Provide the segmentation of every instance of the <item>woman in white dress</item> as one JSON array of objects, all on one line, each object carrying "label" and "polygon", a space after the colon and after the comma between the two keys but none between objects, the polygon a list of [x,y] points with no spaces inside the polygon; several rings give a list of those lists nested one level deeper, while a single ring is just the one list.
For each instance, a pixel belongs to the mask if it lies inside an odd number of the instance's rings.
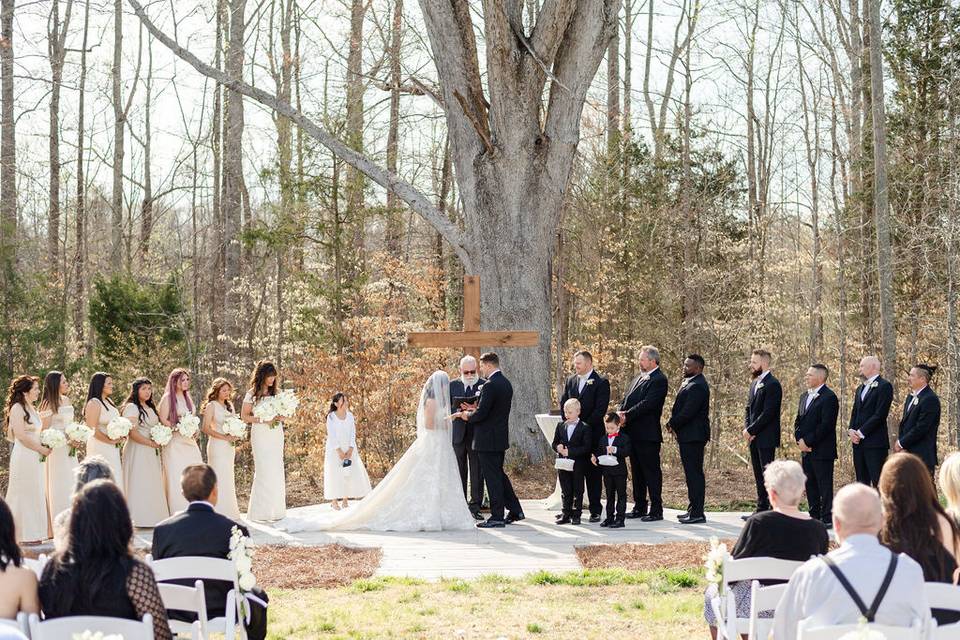
[{"label": "woman in white dress", "polygon": [[207,445],[207,458],[217,477],[218,498],[215,511],[233,520],[238,520],[241,516],[236,495],[234,470],[235,464],[235,444],[237,437],[223,433],[223,425],[228,416],[234,413],[234,406],[232,400],[234,393],[233,385],[225,378],[216,378],[207,393],[202,420],[202,430],[208,436]]},{"label": "woman in white dress", "polygon": [[[324,499],[332,500],[331,505],[336,511],[349,506],[348,498],[361,498],[367,495],[371,490],[370,480],[357,450],[355,418],[349,410],[349,400],[344,393],[338,392],[332,398],[326,421],[327,433],[325,448],[324,477]],[[350,459],[350,466],[344,466],[344,461]]]},{"label": "woman in white dress", "polygon": [[417,412],[417,438],[387,475],[365,498],[338,512],[325,505],[299,510],[297,517],[289,517],[276,526],[290,532],[316,530],[350,530],[365,529],[383,531],[425,531],[474,529],[475,522],[463,497],[458,468],[451,442],[449,379],[445,372],[438,371],[431,375],[422,390]]},{"label": "woman in white dress", "polygon": [[152,382],[146,378],[139,378],[133,381],[130,392],[121,409],[123,417],[129,419],[133,426],[123,450],[122,460],[127,501],[133,525],[142,528],[151,528],[170,516],[167,502],[160,454],[161,446],[152,440],[151,429],[159,423],[158,412],[154,404]]},{"label": "woman in white dress", "polygon": [[40,542],[51,537],[50,522],[46,498],[45,457],[50,455],[51,449],[42,445],[39,436],[41,429],[41,419],[34,406],[40,394],[39,379],[32,376],[19,376],[13,380],[9,387],[5,408],[7,439],[14,443],[10,457],[8,486],[5,499],[13,515],[18,541],[30,543]]},{"label": "woman in white dress", "polygon": [[[68,443],[67,447],[58,447],[52,451],[46,462],[47,495],[49,510],[52,517],[71,506],[74,483],[74,470],[79,463],[73,443]],[[50,428],[64,431],[74,418],[74,409],[68,396],[70,389],[68,381],[61,371],[51,371],[45,376],[39,410],[44,429]]]},{"label": "woman in white dress", "polygon": [[189,393],[191,380],[189,372],[183,368],[176,368],[169,375],[165,392],[159,404],[158,411],[160,421],[174,431],[172,439],[163,449],[162,457],[166,478],[166,491],[169,510],[171,514],[186,510],[189,502],[183,497],[180,482],[183,469],[191,465],[204,463],[195,436],[187,438],[178,432],[177,425],[184,416],[195,414],[195,407]]},{"label": "woman in white dress", "polygon": [[269,423],[261,423],[254,413],[255,408],[265,397],[276,395],[279,385],[279,375],[275,366],[269,361],[259,361],[256,366],[251,379],[250,387],[244,398],[241,411],[241,419],[251,425],[250,437],[254,463],[254,473],[247,514],[249,520],[271,522],[283,519],[286,513],[283,416],[279,416]]},{"label": "woman in white dress", "polygon": [[95,456],[101,456],[110,467],[116,484],[124,491],[121,448],[126,438],[112,439],[107,436],[107,427],[111,421],[121,416],[110,398],[113,392],[114,383],[111,376],[104,372],[97,372],[92,376],[88,390],[87,399],[84,409],[84,420],[87,426],[93,429],[93,433],[87,440],[85,460]]}]

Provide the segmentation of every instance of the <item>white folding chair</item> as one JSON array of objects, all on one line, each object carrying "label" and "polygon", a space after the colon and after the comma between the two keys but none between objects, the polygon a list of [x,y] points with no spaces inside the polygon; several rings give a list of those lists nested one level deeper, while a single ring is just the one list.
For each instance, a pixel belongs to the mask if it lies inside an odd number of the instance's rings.
[{"label": "white folding chair", "polygon": [[23,558],[23,563],[25,567],[31,569],[36,574],[38,579],[40,578],[43,570],[48,560],[47,554],[40,554],[37,559]]},{"label": "white folding chair", "polygon": [[30,636],[32,640],[63,640],[67,638],[72,638],[74,634],[81,634],[85,631],[100,632],[105,635],[119,635],[125,640],[153,640],[154,635],[153,624],[153,617],[149,614],[145,614],[141,621],[137,621],[119,618],[92,616],[71,616],[41,621],[36,614],[31,614],[29,620]]},{"label": "white folding chair", "polygon": [[763,586],[755,579],[751,585],[751,601],[750,616],[748,626],[748,640],[768,640],[773,624],[773,618],[760,618],[759,613],[763,611],[775,611],[776,607],[787,588],[786,584]]},{"label": "white folding chair", "polygon": [[907,627],[892,626],[873,623],[862,625],[856,623],[850,624],[813,627],[808,620],[802,620],[798,625],[798,640],[836,640],[848,633],[856,632],[865,629],[877,633],[886,640],[922,640],[924,636],[922,623],[918,620],[914,620],[911,626]]},{"label": "white folding chair", "polygon": [[182,611],[196,614],[197,619],[192,623],[171,619],[168,620],[171,631],[175,634],[187,635],[193,640],[201,640],[207,636],[207,613],[203,580],[196,580],[193,587],[164,583],[158,583],[159,590],[165,609]]},{"label": "white folding chair", "polygon": [[231,583],[234,587],[227,592],[224,616],[207,620],[205,629],[200,630],[205,638],[209,633],[223,633],[226,640],[235,640],[238,627],[240,640],[246,640],[246,632],[241,620],[239,608],[240,591],[237,584],[237,573],[234,561],[227,559],[191,556],[154,560],[151,556],[147,556],[147,561],[154,573],[157,582],[191,579],[205,581],[217,580]]},{"label": "white folding chair", "polygon": [[[926,582],[924,589],[926,597],[931,609],[942,609],[960,612],[960,586],[943,583]],[[931,640],[955,640],[960,637],[960,622],[936,627],[930,634]]]},{"label": "white folding chair", "polygon": [[14,628],[21,632],[29,639],[29,629],[28,614],[21,612],[17,614],[16,619],[10,619],[0,618],[0,626]]},{"label": "white folding chair", "polygon": [[750,618],[737,618],[736,602],[730,584],[735,582],[759,580],[789,580],[795,570],[801,566],[802,562],[763,557],[736,559],[729,557],[724,560],[722,579],[720,590],[722,616],[718,620],[718,633],[728,640],[736,640],[739,636],[748,634],[750,629]]}]

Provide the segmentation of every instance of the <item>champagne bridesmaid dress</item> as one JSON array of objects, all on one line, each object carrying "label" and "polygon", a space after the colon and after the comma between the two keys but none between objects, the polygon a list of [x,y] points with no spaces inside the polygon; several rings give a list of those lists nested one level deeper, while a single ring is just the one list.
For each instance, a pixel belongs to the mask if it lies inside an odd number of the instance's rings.
[{"label": "champagne bridesmaid dress", "polygon": [[[248,519],[255,521],[264,521],[271,522],[284,518],[286,513],[285,494],[284,441],[283,427],[278,425],[272,428],[269,424],[253,423],[250,432],[251,444],[254,461],[254,474],[248,509]],[[243,400],[245,404],[255,405],[252,391],[248,392]]]},{"label": "champagne bridesmaid dress", "polygon": [[[98,455],[105,459],[114,477],[115,482],[121,491],[125,492],[121,455],[121,449],[113,444],[100,441],[92,435],[87,439],[86,454],[86,459]],[[100,406],[100,414],[97,428],[102,434],[107,435],[107,426],[111,421],[120,416],[119,411],[110,403],[103,402]]]},{"label": "champagne bridesmaid dress", "polygon": [[162,458],[166,479],[166,488],[168,507],[171,515],[181,511],[185,511],[189,503],[183,496],[180,484],[181,474],[187,466],[203,463],[200,450],[195,438],[188,438],[181,435],[176,429],[176,423],[184,416],[194,414],[184,403],[177,402],[177,420],[172,420],[174,433],[168,445],[163,448]]},{"label": "champagne bridesmaid dress", "polygon": [[[235,487],[235,446],[229,442],[221,439],[210,437],[207,442],[207,455],[208,463],[213,469],[217,476],[218,500],[215,506],[215,511],[235,521],[241,518]],[[213,429],[219,433],[223,434],[223,425],[229,413],[224,405],[215,401],[210,404],[213,408]]]},{"label": "champagne bridesmaid dress", "polygon": [[[70,456],[70,450],[74,445],[68,441],[67,446],[54,449],[46,462],[47,497],[50,512],[53,517],[71,507],[73,491],[75,482],[74,470],[79,464],[76,454]],[[41,412],[41,418],[45,419],[50,416],[50,424],[48,428],[63,431],[74,419],[74,407],[69,403],[69,399],[62,397],[57,413],[47,410]]]},{"label": "champagne bridesmaid dress", "polygon": [[[136,527],[151,528],[169,516],[161,460],[157,450],[128,438],[123,449],[123,470],[127,501],[132,521]],[[151,428],[159,423],[159,416],[149,407],[143,407],[146,415],[142,420],[137,406],[131,403],[124,407],[123,416],[129,419],[139,435],[149,440]]]},{"label": "champagne bridesmaid dress", "polygon": [[[43,540],[51,537],[46,495],[45,463],[40,461],[40,454],[24,445],[19,438],[14,437],[11,428],[6,435],[14,442],[10,458],[9,473],[9,482],[5,499],[13,515],[17,540],[30,542]],[[9,419],[23,424],[26,432],[25,436],[39,444],[41,419],[39,415],[31,406],[26,414],[21,405],[17,404],[11,408]],[[29,424],[24,420],[28,414],[30,419]]]}]

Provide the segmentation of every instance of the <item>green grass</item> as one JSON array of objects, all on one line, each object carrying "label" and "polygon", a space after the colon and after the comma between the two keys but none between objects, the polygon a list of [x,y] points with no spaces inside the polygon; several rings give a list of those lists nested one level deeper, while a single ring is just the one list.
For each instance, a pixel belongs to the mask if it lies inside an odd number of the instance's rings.
[{"label": "green grass", "polygon": [[409,579],[370,578],[343,588],[271,591],[269,638],[311,638],[363,640],[385,639],[538,638],[589,640],[593,638],[608,640],[623,638],[654,640],[699,637],[706,632],[701,616],[703,581],[701,569],[680,569],[632,572],[623,570],[607,569],[556,573],[542,571],[515,579],[491,574],[475,580],[448,580],[432,583]]}]

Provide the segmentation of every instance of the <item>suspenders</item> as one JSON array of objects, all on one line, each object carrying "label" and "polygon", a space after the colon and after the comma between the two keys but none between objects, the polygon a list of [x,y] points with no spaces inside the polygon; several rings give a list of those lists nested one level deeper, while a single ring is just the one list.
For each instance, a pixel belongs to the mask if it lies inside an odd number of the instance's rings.
[{"label": "suspenders", "polygon": [[891,557],[886,574],[874,600],[868,608],[847,578],[828,556],[820,556],[825,564],[829,567],[868,623],[874,622],[876,613],[889,588],[897,566],[898,555],[891,552]]}]

